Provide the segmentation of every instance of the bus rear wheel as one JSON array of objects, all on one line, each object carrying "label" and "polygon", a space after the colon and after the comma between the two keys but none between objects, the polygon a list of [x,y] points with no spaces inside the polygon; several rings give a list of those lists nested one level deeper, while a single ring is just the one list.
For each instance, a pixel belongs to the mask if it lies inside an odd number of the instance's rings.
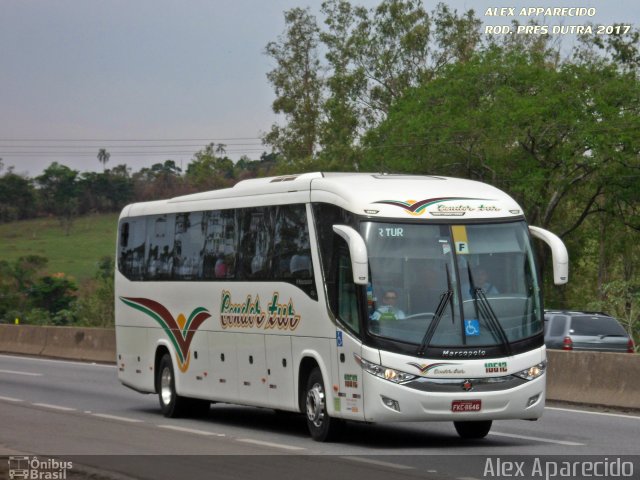
[{"label": "bus rear wheel", "polygon": [[486,437],[490,430],[492,425],[491,419],[486,421],[454,421],[455,428],[460,437],[464,439],[480,439]]},{"label": "bus rear wheel", "polygon": [[328,415],[326,405],[327,398],[322,375],[320,369],[316,367],[311,373],[308,379],[305,398],[305,408],[308,428],[311,436],[314,440],[321,442],[330,441],[334,440],[338,438],[343,428],[343,420],[332,418]]},{"label": "bus rear wheel", "polygon": [[170,355],[166,353],[161,359],[157,373],[158,376],[156,382],[160,405],[162,412],[165,417],[174,418],[183,416],[186,412],[187,408],[188,399],[178,395],[175,388],[175,378],[174,371]]}]

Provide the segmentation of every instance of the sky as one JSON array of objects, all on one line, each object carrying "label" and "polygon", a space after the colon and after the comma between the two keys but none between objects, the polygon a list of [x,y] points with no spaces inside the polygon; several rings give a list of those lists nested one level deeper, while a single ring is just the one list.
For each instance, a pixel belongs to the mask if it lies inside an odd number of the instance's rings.
[{"label": "sky", "polygon": [[[14,171],[36,177],[55,160],[79,171],[102,171],[96,153],[105,147],[111,155],[107,168],[126,163],[133,171],[171,158],[184,169],[195,152],[212,142],[226,144],[228,155],[235,160],[243,154],[256,160],[265,149],[260,139],[278,119],[270,108],[275,94],[265,75],[276,65],[264,52],[266,44],[277,39],[284,29],[283,11],[296,7],[309,7],[317,14],[321,1],[266,0],[0,0],[0,153],[5,169],[13,165]],[[636,0],[535,0],[444,0],[460,12],[473,8],[486,25],[509,25],[512,18],[485,16],[488,7],[592,7],[597,12],[593,18],[546,18],[549,25],[630,23],[636,29],[640,19],[640,2]],[[352,0],[352,4],[374,7],[378,0]],[[436,0],[423,0],[429,11],[437,4]]]}]

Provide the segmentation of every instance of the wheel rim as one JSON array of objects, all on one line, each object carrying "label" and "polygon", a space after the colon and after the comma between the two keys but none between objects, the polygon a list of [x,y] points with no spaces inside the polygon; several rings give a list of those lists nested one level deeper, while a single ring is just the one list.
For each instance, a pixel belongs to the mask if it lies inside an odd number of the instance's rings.
[{"label": "wheel rim", "polygon": [[172,374],[170,368],[164,368],[161,375],[160,389],[161,391],[161,398],[164,405],[169,405],[171,402],[173,394],[171,385],[172,381]]},{"label": "wheel rim", "polygon": [[322,385],[317,383],[307,392],[306,407],[308,420],[316,427],[321,427],[324,421],[325,403],[325,397]]}]

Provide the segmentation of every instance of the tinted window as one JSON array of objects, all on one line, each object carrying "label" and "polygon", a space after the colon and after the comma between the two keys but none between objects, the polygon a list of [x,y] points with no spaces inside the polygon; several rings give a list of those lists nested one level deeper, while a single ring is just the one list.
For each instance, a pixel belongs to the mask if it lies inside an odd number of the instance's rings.
[{"label": "tinted window", "polygon": [[270,252],[273,247],[272,238],[274,208],[243,208],[239,213],[240,234],[238,275],[240,279],[253,280],[268,280],[270,273]]},{"label": "tinted window", "polygon": [[350,213],[334,205],[317,203],[313,205],[314,220],[315,224],[319,247],[322,268],[328,296],[329,305],[335,316],[340,317],[341,309],[339,297],[343,292],[339,291],[338,280],[338,274],[341,270],[339,249],[341,244],[346,243],[333,230],[333,225],[337,224],[355,226],[355,217]]},{"label": "tinted window", "polygon": [[164,215],[155,215],[147,217],[147,223],[146,227],[147,237],[147,244],[145,264],[146,264],[146,273],[145,278],[149,280],[170,280],[172,277],[174,258],[175,222],[175,215],[171,214]]},{"label": "tinted window", "polygon": [[356,333],[360,332],[358,311],[356,290],[356,286],[353,281],[353,273],[347,244],[343,239],[339,239],[341,244],[338,250],[338,283],[337,287],[338,305],[338,317]]},{"label": "tinted window", "polygon": [[570,333],[577,335],[598,336],[602,335],[621,336],[626,336],[627,334],[623,328],[614,318],[599,316],[576,316],[571,318]]},{"label": "tinted window", "polygon": [[203,272],[204,244],[205,244],[206,226],[205,216],[203,212],[194,212],[190,213],[182,213],[176,215],[173,271],[173,279],[178,280],[189,280],[202,278]]},{"label": "tinted window", "polygon": [[128,278],[135,280],[139,280],[143,278],[145,273],[145,249],[146,223],[144,218],[130,218],[120,223],[118,266],[119,270]]},{"label": "tinted window", "polygon": [[317,297],[314,284],[308,225],[306,219],[306,211],[304,205],[288,205],[277,207],[275,218],[275,225],[273,243],[273,247],[269,253],[273,278],[293,283],[306,292],[313,298]]},{"label": "tinted window", "polygon": [[566,318],[562,316],[553,316],[552,324],[549,335],[552,336],[563,336],[565,332]]},{"label": "tinted window", "polygon": [[297,286],[312,298],[317,299],[311,256],[309,232],[305,205],[290,205],[156,215],[127,219],[120,224],[118,269],[130,280],[173,280],[184,281],[226,279],[273,281],[284,281]]},{"label": "tinted window", "polygon": [[235,210],[224,210],[220,211],[215,211],[205,212],[203,221],[205,225],[206,237],[203,256],[202,279],[231,279],[235,278],[235,270],[237,253],[236,226],[236,214]]}]

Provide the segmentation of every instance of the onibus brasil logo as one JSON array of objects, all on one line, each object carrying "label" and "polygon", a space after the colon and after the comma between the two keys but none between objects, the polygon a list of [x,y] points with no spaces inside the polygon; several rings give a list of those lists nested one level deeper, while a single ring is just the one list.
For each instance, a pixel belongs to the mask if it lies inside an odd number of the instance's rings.
[{"label": "onibus brasil logo", "polygon": [[119,297],[125,304],[146,314],[155,320],[163,329],[176,349],[176,359],[178,364],[178,368],[184,373],[188,370],[190,361],[190,346],[196,331],[204,321],[211,317],[209,311],[203,307],[198,307],[193,310],[187,318],[181,312],[176,319],[161,303],[145,298]]}]

